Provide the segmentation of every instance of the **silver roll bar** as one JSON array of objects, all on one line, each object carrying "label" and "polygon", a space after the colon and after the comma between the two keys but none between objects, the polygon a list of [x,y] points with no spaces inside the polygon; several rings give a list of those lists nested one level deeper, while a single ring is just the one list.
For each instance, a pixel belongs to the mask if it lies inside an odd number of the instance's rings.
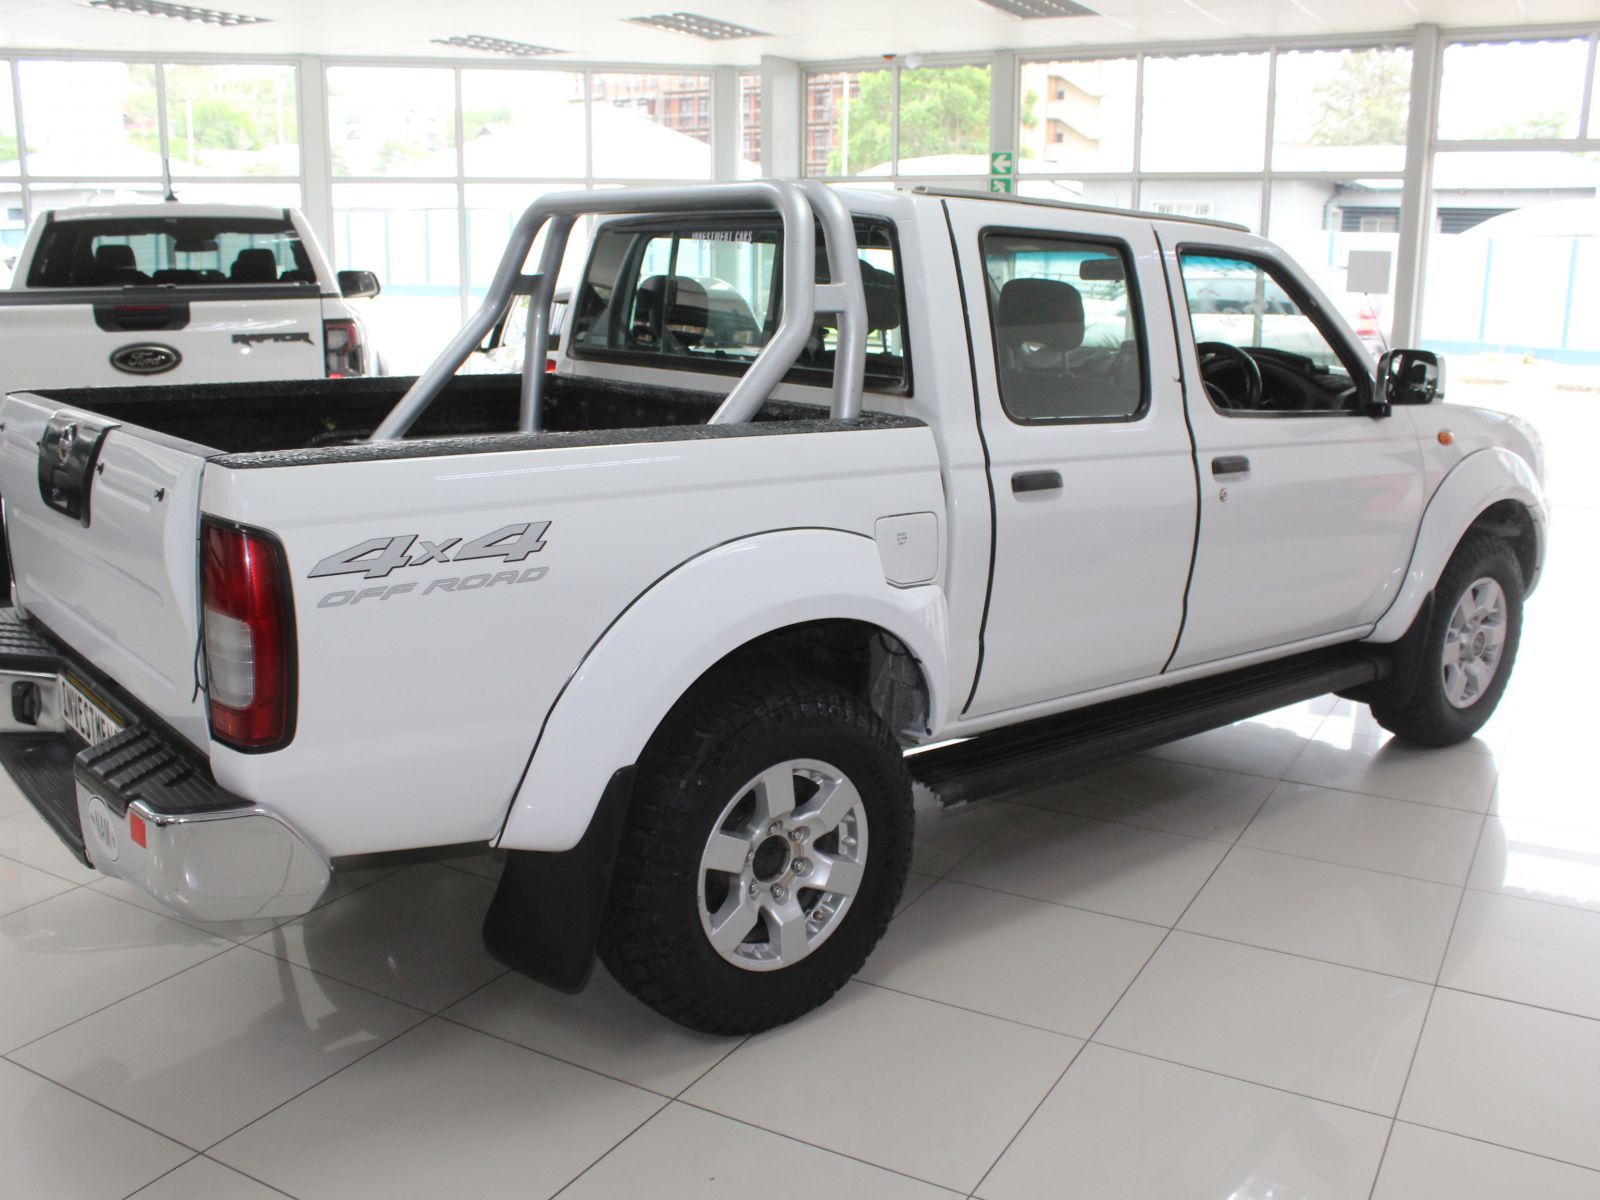
[{"label": "silver roll bar", "polygon": [[[838,314],[838,338],[833,371],[832,416],[841,419],[860,415],[866,336],[866,315],[853,224],[841,198],[817,182],[758,181],[738,183],[555,193],[539,198],[520,216],[480,307],[371,434],[372,441],[402,438],[520,295],[531,296],[523,367],[519,429],[536,432],[541,426],[550,308],[559,269],[576,217],[588,214],[639,214],[738,211],[756,207],[775,208],[783,223],[782,315],[777,329],[710,419],[713,424],[750,421],[807,347],[818,311]],[[822,228],[830,283],[819,286],[814,282],[817,222]],[[524,275],[521,269],[541,228],[548,231],[536,274]]]}]

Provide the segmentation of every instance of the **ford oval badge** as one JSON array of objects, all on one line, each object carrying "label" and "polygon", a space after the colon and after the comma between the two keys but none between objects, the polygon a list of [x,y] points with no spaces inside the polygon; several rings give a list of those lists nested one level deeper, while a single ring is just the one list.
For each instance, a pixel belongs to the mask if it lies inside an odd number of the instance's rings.
[{"label": "ford oval badge", "polygon": [[158,374],[171,370],[181,362],[181,354],[174,348],[159,344],[147,343],[126,346],[118,349],[110,357],[111,364],[118,370],[127,373],[142,375]]}]

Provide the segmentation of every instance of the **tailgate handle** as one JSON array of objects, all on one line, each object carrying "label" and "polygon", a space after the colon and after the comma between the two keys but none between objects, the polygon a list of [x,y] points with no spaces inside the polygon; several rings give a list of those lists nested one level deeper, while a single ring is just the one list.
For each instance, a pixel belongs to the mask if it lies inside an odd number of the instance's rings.
[{"label": "tailgate handle", "polygon": [[41,497],[46,505],[86,527],[90,525],[90,490],[95,465],[106,436],[119,423],[93,420],[80,413],[62,411],[49,418],[39,443],[37,473]]},{"label": "tailgate handle", "polygon": [[159,303],[119,303],[99,302],[94,305],[94,317],[98,327],[105,332],[146,332],[180,330],[188,327],[191,317],[189,301],[172,301]]},{"label": "tailgate handle", "polygon": [[1054,490],[1060,490],[1063,486],[1063,478],[1058,470],[1038,470],[1017,473],[1012,476],[1011,485],[1014,494]]}]

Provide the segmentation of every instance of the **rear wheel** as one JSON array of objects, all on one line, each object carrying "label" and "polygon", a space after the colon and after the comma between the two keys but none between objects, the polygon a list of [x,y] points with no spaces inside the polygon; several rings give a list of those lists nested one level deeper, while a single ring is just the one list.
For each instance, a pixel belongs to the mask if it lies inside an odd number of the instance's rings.
[{"label": "rear wheel", "polygon": [[783,1024],[821,1004],[857,971],[881,936],[901,893],[908,866],[912,823],[910,787],[898,747],[885,725],[856,697],[824,684],[770,678],[718,690],[681,707],[662,727],[641,760],[639,780],[617,863],[600,952],[609,970],[633,994],[679,1024],[720,1034],[743,1034]]},{"label": "rear wheel", "polygon": [[1414,649],[1419,666],[1409,697],[1383,693],[1373,698],[1371,709],[1378,723],[1398,736],[1424,745],[1445,746],[1470,738],[1491,716],[1507,684],[1519,644],[1524,581],[1515,551],[1502,539],[1486,533],[1471,533],[1461,542],[1442,575],[1429,616],[1405,636],[1419,640]]}]

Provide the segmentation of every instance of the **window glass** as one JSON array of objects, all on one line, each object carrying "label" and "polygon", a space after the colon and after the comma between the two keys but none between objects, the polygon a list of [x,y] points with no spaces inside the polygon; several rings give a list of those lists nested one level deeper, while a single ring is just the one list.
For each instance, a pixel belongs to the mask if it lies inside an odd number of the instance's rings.
[{"label": "window glass", "polygon": [[151,217],[56,221],[45,227],[29,274],[28,287],[79,287],[140,285],[211,286],[316,282],[308,255],[294,227],[285,219]]},{"label": "window glass", "polygon": [[739,75],[739,134],[740,156],[737,171],[739,179],[760,178],[763,140],[762,81],[760,73],[742,71]]},{"label": "window glass", "polygon": [[889,70],[808,73],[805,100],[805,174],[812,176],[890,175],[892,166],[893,78]]},{"label": "window glass", "polygon": [[328,67],[326,71],[330,153],[335,176],[453,176],[457,173],[454,74],[450,69],[407,67]]},{"label": "window glass", "polygon": [[899,133],[897,174],[922,176],[941,175],[987,175],[991,103],[990,70],[988,65],[907,68],[900,71],[899,98]]},{"label": "window glass", "polygon": [[1141,168],[1147,171],[1260,171],[1263,165],[1267,118],[1268,55],[1264,53],[1236,53],[1147,58],[1145,62],[1141,159]]},{"label": "window glass", "polygon": [[29,174],[51,176],[97,175],[160,178],[162,173],[154,64],[136,63],[38,60],[20,62],[22,119],[29,142]]},{"label": "window glass", "polygon": [[1272,163],[1274,170],[1335,171],[1357,169],[1403,171],[1411,76],[1411,51],[1407,48],[1377,48],[1373,49],[1297,51],[1278,55]]},{"label": "window glass", "polygon": [[1135,59],[1125,59],[1022,63],[1020,75],[1020,172],[1088,171],[1127,172],[1132,170],[1137,69]]},{"label": "window glass", "polygon": [[26,231],[25,211],[21,184],[17,181],[0,181],[0,288],[10,287],[15,265]]},{"label": "window glass", "polygon": [[[469,299],[475,304],[483,298],[504,253],[514,227],[529,205],[545,194],[584,189],[581,182],[538,184],[467,184],[464,189],[466,214]],[[557,282],[559,287],[575,282],[581,273],[585,258],[589,217],[580,218],[569,238],[567,255]],[[541,230],[527,256],[522,270],[530,274],[537,270],[544,244],[545,230]]]},{"label": "window glass", "polygon": [[1193,334],[1200,357],[1202,381],[1214,406],[1225,414],[1252,413],[1357,412],[1360,399],[1351,370],[1292,294],[1269,270],[1249,260],[1203,251],[1181,253],[1180,264]]},{"label": "window glass", "polygon": [[1565,40],[1455,44],[1444,47],[1438,135],[1446,140],[1514,140],[1576,137],[1588,56],[1587,41]]},{"label": "window glass", "polygon": [[300,175],[296,68],[286,64],[167,64],[162,67],[168,122],[168,147],[173,175],[273,176]]},{"label": "window glass", "polygon": [[5,76],[0,81],[0,176],[17,176],[20,172],[18,134],[14,111],[12,89],[9,85],[10,79],[10,63],[0,59],[0,72]]},{"label": "window glass", "polygon": [[1142,335],[1136,305],[1130,301],[1127,254],[1118,246],[1041,234],[987,233],[982,239],[1001,398],[1008,416],[1019,422],[1127,419],[1143,408]]},{"label": "window glass", "polygon": [[555,71],[466,69],[461,72],[465,172],[467,176],[540,178],[581,177],[586,173],[585,122],[582,73]]},{"label": "window glass", "polygon": [[710,140],[711,76],[703,74],[648,74],[594,73],[591,78],[593,175],[604,178],[660,179],[710,179],[713,173]]},{"label": "window glass", "polygon": [[[760,353],[780,321],[782,230],[765,219],[733,224],[717,222],[705,227],[611,228],[598,238],[576,300],[569,347],[579,352],[619,353],[669,359],[698,370],[742,369]],[[869,380],[879,385],[902,383],[905,379],[901,297],[897,253],[888,225],[860,221],[857,236],[869,326],[866,367]],[[811,341],[796,364],[802,370],[831,372],[838,335],[832,314],[820,314]],[[826,281],[825,255],[818,238],[817,279]]]},{"label": "window glass", "polygon": [[29,182],[28,189],[30,208],[34,214],[65,207],[89,205],[116,205],[138,203],[160,203],[165,195],[164,185],[157,179],[147,183],[124,182]]},{"label": "window glass", "polygon": [[1144,210],[1165,215],[1227,221],[1242,225],[1253,231],[1259,231],[1262,187],[1259,179],[1244,180],[1199,178],[1190,180],[1145,180],[1141,182],[1138,204]]},{"label": "window glass", "polygon": [[1131,179],[1033,179],[1023,178],[1017,183],[1017,194],[1024,197],[1057,200],[1070,203],[1079,203],[1121,208],[1133,207],[1133,187]]}]

